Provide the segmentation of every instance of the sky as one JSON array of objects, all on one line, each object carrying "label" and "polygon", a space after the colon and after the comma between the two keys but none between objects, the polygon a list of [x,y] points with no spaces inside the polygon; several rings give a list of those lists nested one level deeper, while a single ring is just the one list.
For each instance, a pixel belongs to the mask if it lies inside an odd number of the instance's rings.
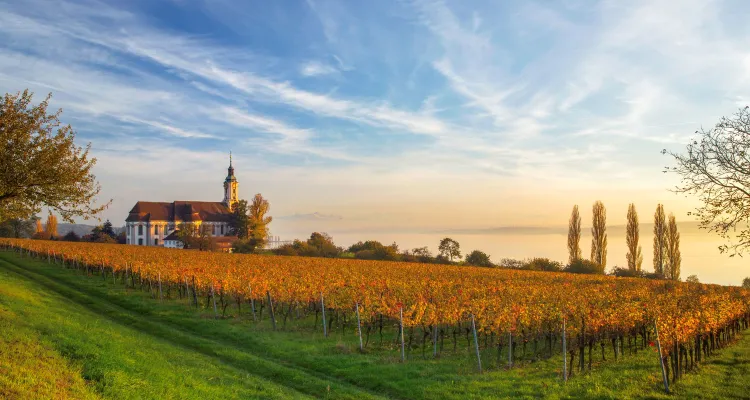
[{"label": "sky", "polygon": [[63,108],[62,120],[75,128],[79,145],[91,144],[103,201],[114,200],[102,217],[121,225],[135,201],[221,200],[230,150],[243,199],[260,193],[271,202],[272,233],[289,238],[306,229],[370,232],[490,228],[501,226],[565,226],[573,203],[581,207],[584,227],[589,223],[591,203],[603,200],[611,223],[623,225],[628,203],[635,203],[647,221],[659,202],[680,221],[691,221],[687,213],[698,203],[669,191],[680,179],[661,171],[673,162],[661,150],[681,151],[700,127],[709,128],[750,101],[750,9],[742,1],[672,0],[594,1],[448,1],[426,0],[341,1],[141,0],[120,1],[58,0],[0,0],[0,92],[16,92],[29,88],[39,101],[52,92],[51,108]]}]

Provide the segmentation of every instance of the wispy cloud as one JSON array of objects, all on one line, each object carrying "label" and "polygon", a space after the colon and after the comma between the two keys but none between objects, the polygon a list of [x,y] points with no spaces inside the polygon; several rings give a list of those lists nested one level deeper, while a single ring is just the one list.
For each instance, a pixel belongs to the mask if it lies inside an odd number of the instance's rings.
[{"label": "wispy cloud", "polygon": [[300,66],[300,72],[303,76],[310,77],[325,75],[335,74],[339,72],[338,69],[330,65],[322,63],[318,61],[309,61]]}]

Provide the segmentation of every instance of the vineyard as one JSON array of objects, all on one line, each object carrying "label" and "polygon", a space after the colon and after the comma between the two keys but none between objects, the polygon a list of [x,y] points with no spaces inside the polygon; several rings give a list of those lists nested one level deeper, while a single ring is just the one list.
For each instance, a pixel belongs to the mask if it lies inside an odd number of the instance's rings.
[{"label": "vineyard", "polygon": [[[397,326],[402,360],[406,348],[429,346],[436,357],[443,348],[446,340],[456,346],[461,337],[476,350],[478,367],[481,372],[480,350],[494,349],[511,366],[517,357],[560,357],[565,379],[591,365],[593,357],[605,358],[605,347],[610,347],[615,357],[624,357],[646,347],[660,348],[666,383],[677,379],[718,348],[727,345],[739,330],[748,328],[750,321],[750,292],[737,287],[613,277],[374,261],[225,254],[146,247],[65,242],[0,239],[0,246],[72,268],[100,274],[103,278],[151,291],[154,297],[162,298],[176,295],[190,300],[196,306],[204,302],[218,317],[231,305],[242,307],[255,318],[270,318],[275,329],[283,329],[292,321],[313,320],[316,327],[327,333],[335,327],[354,330],[360,337],[360,347],[365,348],[372,342],[371,335],[383,336],[384,327]],[[653,364],[658,368],[656,353]]]}]

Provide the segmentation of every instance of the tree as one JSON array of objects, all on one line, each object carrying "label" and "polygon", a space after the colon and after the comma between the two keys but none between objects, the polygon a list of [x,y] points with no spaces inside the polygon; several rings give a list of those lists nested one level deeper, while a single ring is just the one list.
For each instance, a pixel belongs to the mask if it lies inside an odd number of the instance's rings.
[{"label": "tree", "polygon": [[112,223],[107,219],[103,225],[102,226],[101,231],[102,233],[111,237],[114,238],[117,236],[114,231]]},{"label": "tree", "polygon": [[574,205],[569,222],[568,240],[569,262],[570,264],[575,260],[582,258],[580,246],[581,230],[581,219],[577,205]]},{"label": "tree", "polygon": [[250,219],[247,201],[243,199],[238,201],[234,206],[230,218],[230,233],[240,239],[245,239],[249,237],[250,227]]},{"label": "tree", "polygon": [[378,241],[373,240],[369,240],[365,242],[358,242],[350,246],[346,251],[354,254],[355,258],[375,260],[384,260],[395,261],[399,259],[399,251],[398,246],[395,242],[388,246],[384,245]]},{"label": "tree", "polygon": [[450,238],[445,238],[441,240],[438,248],[441,256],[447,259],[452,263],[454,258],[461,258],[460,246],[458,242]]},{"label": "tree", "polygon": [[633,270],[629,268],[625,268],[614,266],[610,274],[611,275],[619,277],[643,277],[643,272],[639,270]]},{"label": "tree", "polygon": [[558,272],[563,270],[563,266],[560,262],[551,260],[548,258],[536,257],[524,262],[520,269],[527,270],[539,271]]},{"label": "tree", "polygon": [[249,236],[253,238],[258,247],[264,247],[268,236],[268,224],[272,222],[272,217],[266,215],[270,207],[269,202],[263,198],[261,194],[256,194],[253,199],[252,203],[249,207]]},{"label": "tree", "polygon": [[81,240],[80,236],[73,230],[71,230],[63,236],[63,241],[77,242]]},{"label": "tree", "polygon": [[0,222],[0,237],[25,238],[31,237],[35,233],[34,227],[35,223],[40,224],[39,220],[35,218],[33,219],[19,219],[15,218]]},{"label": "tree", "polygon": [[490,256],[487,254],[479,250],[475,250],[466,255],[466,264],[473,265],[473,266],[492,267],[493,263],[490,260]]},{"label": "tree", "polygon": [[[719,247],[720,251],[730,253],[730,257],[743,252],[750,244],[750,197],[750,133],[750,107],[744,107],[730,117],[722,117],[715,127],[707,131],[702,128],[695,132],[701,138],[688,143],[685,154],[678,154],[663,149],[662,154],[668,154],[676,161],[676,166],[666,168],[664,172],[675,173],[681,177],[681,183],[672,190],[677,193],[696,195],[702,204],[689,214],[698,218],[700,228],[715,232],[728,243]],[[734,241],[732,237],[739,230]]]},{"label": "tree", "polygon": [[601,201],[596,201],[593,206],[593,215],[591,233],[592,231],[591,261],[592,261],[601,266],[602,270],[606,267],[607,257],[607,244],[606,221],[606,209]]},{"label": "tree", "polygon": [[604,274],[604,266],[591,260],[579,259],[571,263],[566,266],[563,271],[572,273],[587,274]]},{"label": "tree", "polygon": [[48,216],[47,221],[45,225],[45,236],[46,236],[51,239],[56,237],[58,236],[57,229],[57,220],[56,216],[50,213]]},{"label": "tree", "polygon": [[662,204],[658,204],[654,216],[654,221],[653,258],[654,272],[661,275],[665,275],[667,242],[666,240],[667,230],[665,213]]},{"label": "tree", "polygon": [[92,218],[101,213],[111,202],[98,206],[93,204],[100,191],[100,187],[91,171],[97,159],[89,157],[90,144],[84,149],[75,145],[75,134],[70,125],[62,126],[59,120],[62,109],[53,114],[47,114],[49,96],[37,106],[32,105],[32,94],[26,89],[23,93],[7,94],[0,100],[0,222],[9,219],[27,219],[40,212],[43,205],[54,211],[67,221],[73,222],[72,217]]},{"label": "tree", "polygon": [[667,268],[664,275],[669,279],[679,281],[680,279],[681,256],[679,247],[680,243],[680,235],[677,229],[676,221],[674,215],[670,213],[669,217],[669,221],[667,229],[666,242],[667,246],[666,261]]},{"label": "tree", "polygon": [[502,268],[515,269],[521,269],[525,266],[525,262],[520,260],[508,258],[502,258],[497,264],[498,266]]},{"label": "tree", "polygon": [[641,246],[639,244],[639,224],[637,212],[633,203],[631,203],[628,208],[627,219],[626,240],[628,251],[626,257],[629,269],[633,271],[641,271],[643,258]]},{"label": "tree", "polygon": [[750,277],[747,277],[743,279],[742,286],[745,289],[750,289]]},{"label": "tree", "polygon": [[423,246],[425,247],[415,248],[411,250],[411,254],[416,257],[417,261],[424,263],[429,263],[434,261],[432,254],[427,246]]},{"label": "tree", "polygon": [[686,282],[693,283],[700,283],[699,279],[697,275],[693,274],[694,275],[691,275],[686,278]]},{"label": "tree", "polygon": [[332,257],[336,257],[340,254],[342,249],[335,245],[331,236],[326,233],[313,232],[305,244],[316,254],[307,254],[311,256]]},{"label": "tree", "polygon": [[42,223],[40,218],[38,218],[37,217],[36,222],[35,234],[40,235],[42,235],[43,234],[45,230]]},{"label": "tree", "polygon": [[177,237],[182,242],[185,249],[195,249],[203,251],[211,250],[213,242],[211,236],[211,228],[207,225],[196,226],[195,224],[187,223],[180,223],[177,228]]}]

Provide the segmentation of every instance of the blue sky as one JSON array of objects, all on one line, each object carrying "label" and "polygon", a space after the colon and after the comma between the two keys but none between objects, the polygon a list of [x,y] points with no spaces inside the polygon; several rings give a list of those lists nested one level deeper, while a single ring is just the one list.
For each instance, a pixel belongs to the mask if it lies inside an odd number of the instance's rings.
[{"label": "blue sky", "polygon": [[228,151],[233,151],[242,198],[263,192],[280,224],[317,211],[316,224],[333,214],[336,226],[358,229],[476,227],[515,225],[565,224],[573,203],[587,209],[597,198],[606,202],[613,222],[624,218],[629,201],[650,214],[658,201],[683,219],[694,204],[665,190],[678,182],[660,172],[670,160],[658,153],[664,148],[681,150],[698,127],[708,127],[750,102],[750,12],[742,1],[578,1],[266,1],[206,0],[78,1],[0,1],[0,90],[7,93],[31,88],[39,98],[52,91],[52,106],[64,108],[63,121],[72,124],[82,145],[91,141],[103,198],[115,199],[104,217],[121,222],[136,200],[221,200]]}]

